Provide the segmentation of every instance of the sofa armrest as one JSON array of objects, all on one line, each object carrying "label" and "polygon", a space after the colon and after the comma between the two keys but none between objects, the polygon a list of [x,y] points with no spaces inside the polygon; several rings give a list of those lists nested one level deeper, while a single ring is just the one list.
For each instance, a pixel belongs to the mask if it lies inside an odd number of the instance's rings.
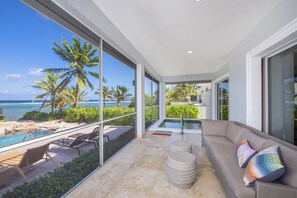
[{"label": "sofa armrest", "polygon": [[222,136],[226,136],[226,132],[229,124],[229,121],[210,120],[201,120],[202,126],[202,135],[207,135]]},{"label": "sofa armrest", "polygon": [[297,188],[284,185],[280,184],[272,183],[256,182],[256,197],[259,198],[296,198],[297,196]]}]

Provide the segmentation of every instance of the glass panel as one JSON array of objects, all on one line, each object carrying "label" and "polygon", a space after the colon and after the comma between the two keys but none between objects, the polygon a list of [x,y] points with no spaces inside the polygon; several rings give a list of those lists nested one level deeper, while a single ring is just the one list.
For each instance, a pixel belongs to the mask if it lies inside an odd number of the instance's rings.
[{"label": "glass panel", "polygon": [[108,160],[110,158],[126,145],[132,140],[136,137],[136,124],[135,126],[136,115],[130,115],[128,116],[104,123],[104,161]]},{"label": "glass panel", "polygon": [[[99,73],[98,58],[99,52],[97,47],[91,44],[17,0],[2,0],[1,4],[0,23],[2,27],[0,40],[2,44],[0,48],[0,57],[4,66],[0,69],[0,120],[7,120],[4,122],[0,121],[0,156],[3,160],[8,153],[4,151],[10,145],[9,153],[19,152],[21,157],[26,156],[30,159],[37,159],[37,163],[21,164],[13,164],[20,167],[23,172],[30,167],[30,171],[26,172],[24,179],[15,168],[7,167],[6,162],[0,161],[1,171],[6,168],[11,168],[11,186],[1,188],[0,197],[10,190],[6,197],[60,197],[94,170],[99,167],[98,136],[98,129],[99,105],[96,90],[99,84],[98,77]],[[50,160],[45,160],[46,153],[51,156]],[[25,145],[11,145],[26,141]],[[12,190],[16,185],[21,187]],[[27,179],[30,184],[24,184]],[[32,148],[34,152],[27,151]]]},{"label": "glass panel", "polygon": [[166,84],[166,118],[180,118],[182,113],[184,118],[195,119],[209,119],[211,115],[211,83],[183,83],[179,84]]},{"label": "glass panel", "polygon": [[156,122],[159,118],[159,83],[158,83],[154,81],[152,81],[153,91],[152,100],[153,108],[152,112],[153,116],[153,122]]},{"label": "glass panel", "polygon": [[153,123],[152,120],[153,116],[152,115],[152,83],[151,79],[146,76],[145,77],[145,128],[147,128]]},{"label": "glass panel", "polygon": [[297,117],[296,108],[296,102],[297,88],[296,84],[297,70],[297,66],[296,62],[297,55],[296,51],[297,47],[294,47],[270,58],[269,57],[268,64],[268,132],[272,135],[293,144],[297,145],[296,137],[296,133],[297,129],[296,124],[296,115]]},{"label": "glass panel", "polygon": [[103,108],[104,120],[135,112],[135,84],[134,86],[135,80],[135,69],[125,64],[119,60],[105,52],[103,52],[103,71],[104,83],[103,90],[104,106]]},{"label": "glass panel", "polygon": [[229,83],[228,79],[217,84],[217,119],[220,120],[227,120],[229,119],[228,116],[229,113],[228,112],[229,106],[228,108],[229,99],[228,101],[229,89]]}]

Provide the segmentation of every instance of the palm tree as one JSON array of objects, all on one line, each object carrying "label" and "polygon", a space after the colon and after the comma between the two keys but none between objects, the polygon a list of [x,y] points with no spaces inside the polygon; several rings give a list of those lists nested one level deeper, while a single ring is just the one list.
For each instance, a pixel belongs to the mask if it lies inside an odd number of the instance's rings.
[{"label": "palm tree", "polygon": [[[112,92],[108,89],[110,88],[107,86],[103,86],[103,105],[105,108],[105,100],[107,99],[112,100],[112,94],[111,96]],[[100,90],[98,87],[97,92],[96,90],[94,94],[98,95],[100,94]]]},{"label": "palm tree", "polygon": [[88,93],[84,90],[79,92],[77,98],[76,96],[77,92],[76,91],[76,87],[72,86],[70,87],[68,89],[68,87],[63,90],[59,95],[58,93],[58,105],[57,105],[59,109],[63,109],[64,106],[68,105],[75,108],[76,98],[81,102],[86,102],[90,100],[83,100],[83,99]]},{"label": "palm tree", "polygon": [[86,42],[82,46],[79,38],[73,37],[73,46],[71,46],[63,37],[62,42],[62,46],[55,42],[53,42],[54,46],[52,49],[60,58],[68,63],[68,68],[55,68],[45,69],[44,71],[48,72],[57,73],[61,73],[63,78],[62,84],[65,85],[69,84],[74,77],[76,83],[75,88],[76,92],[75,96],[76,96],[75,100],[74,107],[78,107],[79,95],[79,90],[81,89],[86,90],[87,86],[93,90],[94,86],[90,81],[88,77],[89,75],[98,79],[100,73],[86,70],[89,68],[96,67],[99,62],[98,56],[96,55],[97,49],[93,49],[93,45]]},{"label": "palm tree", "polygon": [[119,106],[120,106],[121,101],[124,101],[126,97],[128,97],[132,96],[129,92],[128,94],[129,89],[124,86],[121,86],[117,85],[115,90],[112,86],[112,96],[114,101],[116,101],[118,107]]},{"label": "palm tree", "polygon": [[[36,96],[35,95],[35,99],[44,99],[43,103],[42,104],[41,109],[51,106],[51,112],[54,112],[56,104],[57,96],[57,94],[61,89],[62,84],[57,85],[58,80],[60,79],[61,75],[57,75],[47,72],[46,71],[46,75],[43,80],[33,82],[33,84],[28,86],[44,91],[45,92]],[[49,104],[47,101],[47,100],[49,97],[51,101]]]}]

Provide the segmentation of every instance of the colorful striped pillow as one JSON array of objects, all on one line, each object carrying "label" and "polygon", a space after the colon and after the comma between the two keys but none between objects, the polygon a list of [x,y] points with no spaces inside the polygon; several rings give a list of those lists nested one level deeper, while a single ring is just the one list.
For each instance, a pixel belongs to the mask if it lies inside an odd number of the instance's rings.
[{"label": "colorful striped pillow", "polygon": [[239,166],[239,167],[244,168],[245,168],[250,160],[257,152],[257,151],[251,148],[248,142],[248,140],[241,140],[237,148],[237,155]]},{"label": "colorful striped pillow", "polygon": [[257,154],[251,159],[246,168],[243,180],[244,181],[246,186],[253,186],[255,185],[255,181],[270,182],[277,180],[279,178],[284,175],[285,171],[285,167],[283,164],[280,156],[281,154],[278,146],[273,146],[263,150]]}]

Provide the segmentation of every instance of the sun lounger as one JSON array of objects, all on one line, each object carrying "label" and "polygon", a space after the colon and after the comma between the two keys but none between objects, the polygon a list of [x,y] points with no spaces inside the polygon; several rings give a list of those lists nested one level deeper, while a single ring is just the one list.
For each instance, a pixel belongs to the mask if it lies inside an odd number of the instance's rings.
[{"label": "sun lounger", "polygon": [[[90,136],[84,141],[95,142],[98,147],[99,143],[98,144],[99,137],[99,127],[96,127],[92,132],[88,134]],[[74,138],[74,139],[80,136],[85,135],[87,134],[84,133],[78,133],[74,134],[68,137],[70,138]],[[103,138],[106,137],[109,142],[110,138],[107,134],[103,134]]]},{"label": "sun lounger", "polygon": [[11,153],[6,155],[0,156],[0,166],[7,168],[15,168],[24,179],[26,183],[28,181],[24,173],[27,170],[35,163],[43,159],[47,160],[46,161],[50,160],[55,164],[53,165],[58,166],[49,154],[48,155],[49,143],[45,145],[29,149],[24,153],[18,152]]},{"label": "sun lounger", "polygon": [[[86,143],[88,142],[87,139],[89,138],[90,134],[85,134],[78,136],[74,139],[67,138],[63,138],[56,140],[50,143],[63,147],[67,147],[70,148],[75,149],[77,150],[79,155],[81,154],[80,151],[81,148],[87,145]],[[96,143],[97,142],[90,142],[93,143],[95,147],[97,146]]]},{"label": "sun lounger", "polygon": [[9,169],[5,168],[0,168],[0,187],[2,186],[6,186],[6,187],[10,186],[10,174]]}]

